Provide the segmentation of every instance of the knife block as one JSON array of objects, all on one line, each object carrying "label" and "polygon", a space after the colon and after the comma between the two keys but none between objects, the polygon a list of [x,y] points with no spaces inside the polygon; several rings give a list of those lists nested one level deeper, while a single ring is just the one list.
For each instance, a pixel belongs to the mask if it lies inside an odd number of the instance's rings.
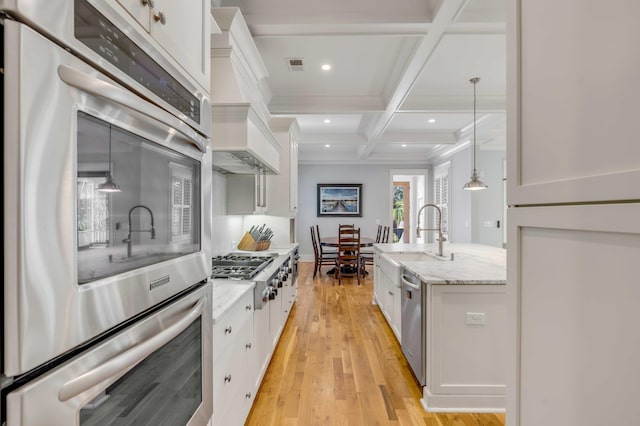
[{"label": "knife block", "polygon": [[268,249],[270,246],[270,241],[264,241],[258,242],[253,238],[249,232],[246,232],[239,242],[237,246],[238,249],[248,251],[260,251]]}]

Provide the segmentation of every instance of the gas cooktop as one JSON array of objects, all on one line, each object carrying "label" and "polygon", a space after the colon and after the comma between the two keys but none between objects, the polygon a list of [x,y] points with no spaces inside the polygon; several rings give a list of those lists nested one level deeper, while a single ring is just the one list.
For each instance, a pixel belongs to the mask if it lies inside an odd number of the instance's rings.
[{"label": "gas cooktop", "polygon": [[212,278],[226,278],[246,280],[250,279],[261,271],[279,255],[272,253],[257,254],[239,253],[230,253],[225,255],[212,258]]}]

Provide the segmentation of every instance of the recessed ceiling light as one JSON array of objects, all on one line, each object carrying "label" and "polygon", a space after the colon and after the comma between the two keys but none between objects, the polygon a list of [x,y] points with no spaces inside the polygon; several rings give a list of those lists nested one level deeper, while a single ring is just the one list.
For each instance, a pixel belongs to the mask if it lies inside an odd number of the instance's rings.
[{"label": "recessed ceiling light", "polygon": [[329,144],[325,144],[325,147],[328,148],[332,145]]},{"label": "recessed ceiling light", "polygon": [[401,145],[403,148],[407,146],[407,144],[403,144]]},{"label": "recessed ceiling light", "polygon": [[331,65],[329,64],[323,64],[321,68],[322,68],[322,70],[326,71],[331,70]]},{"label": "recessed ceiling light", "polygon": [[432,118],[427,121],[430,123],[434,123],[436,120]]},{"label": "recessed ceiling light", "polygon": [[325,119],[324,122],[326,124],[328,124],[332,121],[329,119]]}]

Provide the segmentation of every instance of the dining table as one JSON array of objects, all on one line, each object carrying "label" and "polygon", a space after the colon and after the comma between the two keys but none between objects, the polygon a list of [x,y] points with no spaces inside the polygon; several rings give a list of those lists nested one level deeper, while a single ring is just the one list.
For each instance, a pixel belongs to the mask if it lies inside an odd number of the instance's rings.
[{"label": "dining table", "polygon": [[[338,236],[329,236],[327,237],[323,237],[319,240],[321,245],[327,247],[339,247],[339,240]],[[365,247],[372,247],[374,243],[376,243],[375,239],[368,237],[360,237],[360,248]],[[333,268],[329,270],[328,269],[327,274],[335,274],[335,268]],[[368,274],[368,270],[367,272],[363,265],[363,267],[364,274]]]},{"label": "dining table", "polygon": [[[329,247],[338,247],[339,245],[338,236],[330,236],[328,237],[322,237],[320,241],[321,245]],[[368,237],[360,237],[360,247],[371,247],[376,242],[375,239]]]}]

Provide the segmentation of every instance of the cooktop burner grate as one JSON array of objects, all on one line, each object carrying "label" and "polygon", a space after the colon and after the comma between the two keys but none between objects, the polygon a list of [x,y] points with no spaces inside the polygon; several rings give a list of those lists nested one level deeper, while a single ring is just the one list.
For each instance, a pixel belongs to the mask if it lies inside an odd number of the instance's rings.
[{"label": "cooktop burner grate", "polygon": [[240,253],[229,253],[229,254],[212,258],[212,278],[250,279],[272,262],[277,255],[272,253],[261,255],[256,255]]}]

